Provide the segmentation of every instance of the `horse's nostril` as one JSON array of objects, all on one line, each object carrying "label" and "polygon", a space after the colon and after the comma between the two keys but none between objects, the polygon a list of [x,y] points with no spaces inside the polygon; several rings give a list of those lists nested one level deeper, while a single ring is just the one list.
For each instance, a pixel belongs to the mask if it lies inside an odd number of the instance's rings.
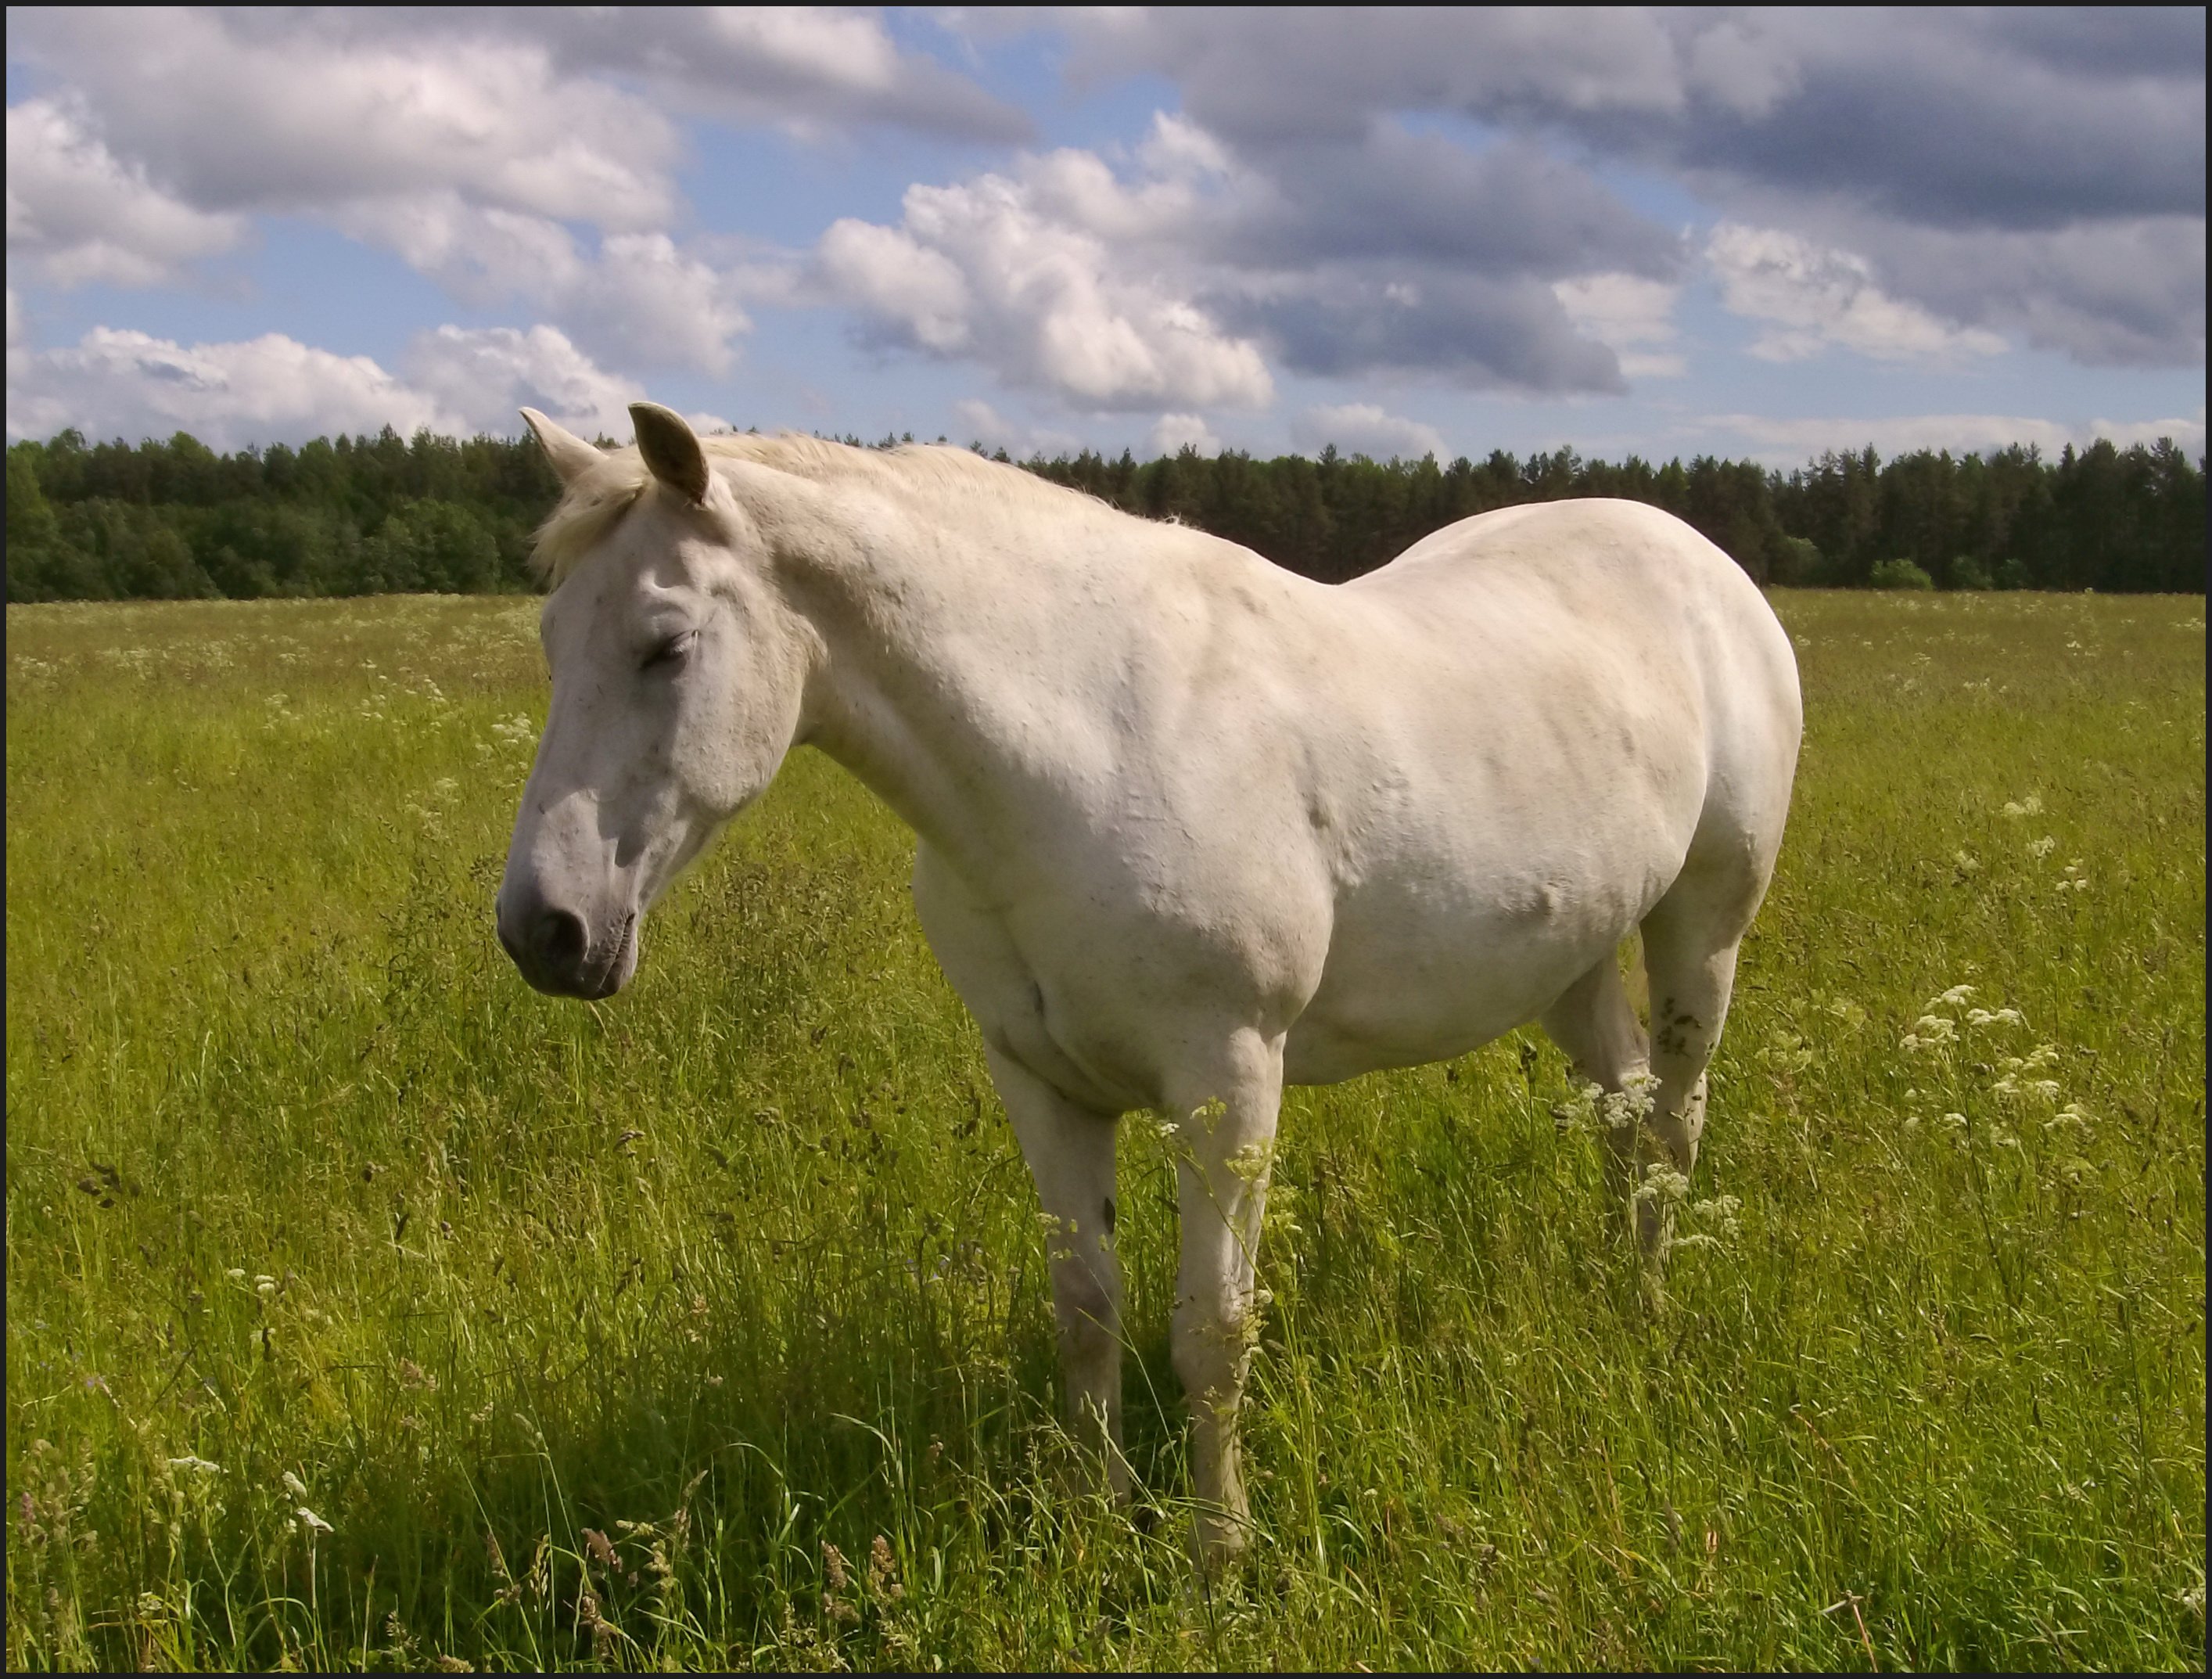
[{"label": "horse's nostril", "polygon": [[582,918],[572,912],[548,908],[541,913],[533,929],[536,949],[542,965],[556,971],[573,971],[580,966],[588,949],[588,934]]}]

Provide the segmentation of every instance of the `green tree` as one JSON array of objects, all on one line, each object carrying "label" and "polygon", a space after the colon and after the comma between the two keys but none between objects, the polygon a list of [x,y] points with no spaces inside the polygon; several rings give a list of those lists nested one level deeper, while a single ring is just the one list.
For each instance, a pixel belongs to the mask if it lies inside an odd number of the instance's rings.
[{"label": "green tree", "polygon": [[498,547],[489,531],[469,507],[451,501],[427,499],[402,505],[392,513],[363,550],[363,578],[374,589],[462,593],[484,592],[494,586],[500,570]]}]

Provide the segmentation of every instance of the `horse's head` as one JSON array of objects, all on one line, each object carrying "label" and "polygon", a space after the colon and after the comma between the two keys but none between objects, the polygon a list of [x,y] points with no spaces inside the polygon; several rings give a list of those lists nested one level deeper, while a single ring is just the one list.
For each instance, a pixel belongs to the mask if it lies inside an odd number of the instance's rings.
[{"label": "horse's head", "polygon": [[523,412],[568,490],[544,538],[557,585],[543,608],[540,635],[553,685],[550,714],[517,818],[495,909],[500,940],[528,982],[546,993],[597,999],[618,991],[635,970],[641,916],[718,828],[767,786],[790,746],[799,723],[809,659],[806,630],[773,588],[770,557],[759,527],[708,465],[698,439],[680,417],[655,405],[632,406],[639,455],[607,455],[532,411]]}]

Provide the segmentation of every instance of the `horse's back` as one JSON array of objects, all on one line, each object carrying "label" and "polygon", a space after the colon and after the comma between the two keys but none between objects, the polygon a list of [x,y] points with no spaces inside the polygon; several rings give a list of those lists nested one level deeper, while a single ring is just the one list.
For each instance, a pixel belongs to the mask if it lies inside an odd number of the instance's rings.
[{"label": "horse's back", "polygon": [[1486,658],[1502,675],[1534,662],[1555,667],[1564,660],[1631,688],[1643,682],[1662,692],[1690,684],[1711,746],[1788,743],[1787,781],[1802,719],[1796,665],[1787,636],[1759,590],[1728,555],[1681,520],[1638,502],[1591,498],[1516,507],[1464,520],[1426,537],[1388,565],[1345,587],[1397,619],[1397,634],[1457,649],[1459,659]]}]

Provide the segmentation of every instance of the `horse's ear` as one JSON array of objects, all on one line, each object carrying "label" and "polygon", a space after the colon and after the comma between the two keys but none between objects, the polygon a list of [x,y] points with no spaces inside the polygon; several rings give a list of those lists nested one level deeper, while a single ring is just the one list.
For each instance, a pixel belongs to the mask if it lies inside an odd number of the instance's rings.
[{"label": "horse's ear", "polygon": [[641,401],[629,406],[641,455],[654,477],[695,504],[704,502],[708,486],[708,467],[700,441],[687,423],[676,412],[658,405]]},{"label": "horse's ear", "polygon": [[526,406],[520,411],[563,485],[571,484],[603,459],[598,449],[577,435],[568,432],[540,411]]}]

